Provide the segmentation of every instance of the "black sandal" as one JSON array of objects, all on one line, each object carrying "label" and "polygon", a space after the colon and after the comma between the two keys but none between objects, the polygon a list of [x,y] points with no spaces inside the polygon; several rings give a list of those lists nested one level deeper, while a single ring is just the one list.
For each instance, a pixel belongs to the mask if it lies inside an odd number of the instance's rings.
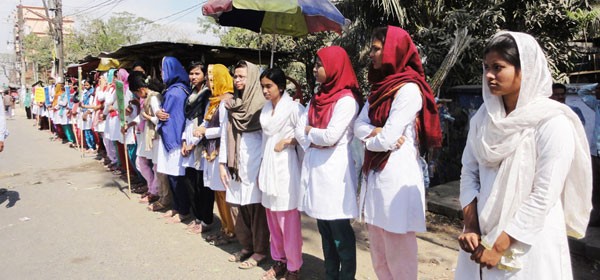
[{"label": "black sandal", "polygon": [[240,250],[240,251],[233,253],[228,259],[229,262],[240,262],[245,260],[249,258],[253,255],[253,252],[248,251],[244,252],[244,250]]}]

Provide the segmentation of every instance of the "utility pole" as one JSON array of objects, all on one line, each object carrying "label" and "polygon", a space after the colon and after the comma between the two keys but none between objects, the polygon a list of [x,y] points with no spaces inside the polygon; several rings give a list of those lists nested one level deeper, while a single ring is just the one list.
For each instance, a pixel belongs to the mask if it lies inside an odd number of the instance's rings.
[{"label": "utility pole", "polygon": [[23,39],[24,41],[24,25],[23,10],[22,1],[20,1],[17,12],[18,35],[18,50],[17,54],[19,58],[20,62],[20,82],[21,90],[25,90],[26,80],[26,74],[25,57]]},{"label": "utility pole", "polygon": [[55,9],[56,14],[54,19],[55,23],[54,25],[55,29],[57,45],[57,56],[58,60],[57,75],[57,83],[63,82],[64,72],[63,68],[64,66],[64,52],[63,31],[63,27],[62,4],[62,0],[54,0],[55,4]]},{"label": "utility pole", "polygon": [[[55,45],[55,51],[58,62],[56,74],[56,82],[64,82],[63,80],[64,72],[63,74],[64,54],[63,31],[62,8],[62,0],[48,0],[49,2],[47,4],[46,0],[42,0],[48,20],[49,28],[50,33],[54,39]],[[56,12],[54,18],[50,18],[50,11]]]}]

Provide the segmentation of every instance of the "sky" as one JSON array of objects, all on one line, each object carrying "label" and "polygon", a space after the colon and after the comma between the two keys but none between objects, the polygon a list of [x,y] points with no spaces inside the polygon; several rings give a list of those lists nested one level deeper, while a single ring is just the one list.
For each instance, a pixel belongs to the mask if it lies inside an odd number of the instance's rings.
[{"label": "sky", "polygon": [[[202,17],[201,6],[207,0],[89,0],[62,0],[63,4],[63,15],[67,16],[73,14],[73,18],[77,27],[77,19],[83,17],[90,19],[98,18],[107,19],[114,13],[126,11],[151,20],[161,19],[155,23],[166,25],[171,29],[185,34],[189,34],[189,39],[209,44],[217,44],[219,40],[212,36],[208,36],[198,33],[197,17]],[[16,8],[19,4],[20,0],[2,0],[0,3],[0,53],[14,53],[14,46],[6,43],[8,41],[12,42],[14,39],[13,33],[14,15]],[[43,0],[21,0],[24,6],[36,6],[43,7]],[[163,18],[171,15],[171,17]]]}]

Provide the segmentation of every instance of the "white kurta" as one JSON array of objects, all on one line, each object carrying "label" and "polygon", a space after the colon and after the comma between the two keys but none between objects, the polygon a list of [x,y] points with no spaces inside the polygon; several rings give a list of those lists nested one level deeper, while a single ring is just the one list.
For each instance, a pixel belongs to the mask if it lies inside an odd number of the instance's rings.
[{"label": "white kurta", "polygon": [[[242,133],[239,139],[238,164],[238,168],[239,182],[233,179],[229,181],[229,187],[226,193],[226,201],[233,204],[242,205],[261,203],[261,192],[258,188],[257,183],[258,174],[260,167],[260,162],[262,154],[262,131],[258,130],[259,131],[247,132]],[[228,139],[227,135],[228,115],[225,113],[224,122],[221,131],[221,142],[219,154],[219,162],[227,164],[227,143]]]},{"label": "white kurta", "polygon": [[[146,140],[145,133],[144,131],[140,131],[139,132],[138,127],[141,122],[146,122],[146,121],[141,114],[138,114],[138,115],[134,121],[139,124],[135,126],[135,129],[137,146],[136,149],[136,154],[138,157],[142,157],[148,159],[152,159],[152,151],[147,151],[145,150],[146,144]],[[144,125],[144,129],[146,129],[145,127]]]},{"label": "white kurta", "polygon": [[[220,180],[219,165],[219,157],[218,157],[210,163],[206,158],[203,158],[204,166],[204,173],[203,175],[204,185],[210,188],[214,191],[227,191]],[[212,127],[206,129],[204,137],[209,140],[221,137],[221,129],[227,120],[227,111],[224,105],[226,103],[221,102],[219,106],[218,112],[219,116],[219,127]],[[204,120],[202,126],[208,126],[208,121]],[[225,146],[225,142],[221,140],[220,144]],[[209,103],[206,108],[207,112],[210,104]]]},{"label": "white kurta", "polygon": [[[519,208],[505,230],[507,234],[518,241],[510,247],[518,246],[526,251],[521,258],[522,269],[510,272],[496,268],[482,270],[483,279],[572,279],[572,273],[563,208],[560,197],[568,171],[574,156],[574,128],[566,116],[560,115],[549,120],[539,126],[534,133],[537,157],[534,180],[528,197]],[[479,163],[473,153],[471,145],[467,144],[463,153],[460,202],[463,208],[477,198],[477,208],[479,214],[489,197],[499,168],[491,168]],[[469,259],[470,255],[461,250],[459,254],[455,279],[478,279],[479,271],[479,265]]]},{"label": "white kurta", "polygon": [[[425,217],[425,195],[422,170],[418,162],[419,153],[416,142],[415,125],[416,117],[422,106],[422,99],[420,91],[417,85],[413,83],[407,83],[397,93],[392,103],[388,118],[380,133],[374,137],[366,138],[375,127],[370,124],[368,101],[365,105],[356,121],[354,131],[356,137],[363,141],[367,150],[378,152],[391,151],[387,164],[380,172],[370,171],[362,185],[359,205],[366,223],[374,225],[390,232],[402,234],[409,232],[426,232]],[[400,148],[396,149],[396,142],[403,134],[407,139]]]},{"label": "white kurta", "polygon": [[118,110],[117,98],[115,90],[111,88],[106,92],[105,103],[104,105],[105,107],[104,111],[106,115],[106,120],[105,124],[104,137],[111,141],[117,141],[123,143],[123,136],[120,129],[120,123],[118,114],[114,116],[111,116],[111,112],[108,111],[111,106],[113,110]]},{"label": "white kurta", "polygon": [[70,123],[69,121],[69,117],[67,115],[69,109],[68,106],[69,101],[68,98],[67,94],[63,94],[57,98],[59,98],[59,99],[57,103],[56,109],[54,117],[54,123],[58,125],[66,125]]},{"label": "white kurta", "polygon": [[[135,131],[135,126],[131,126],[133,127],[129,127],[125,134],[125,143],[123,143],[129,145],[133,144],[136,144]],[[131,106],[132,110],[131,114],[128,116],[126,116],[125,120],[127,124],[131,122],[136,122],[137,117],[139,113],[138,114],[138,110],[136,106]]]},{"label": "white kurta", "polygon": [[[357,188],[357,179],[350,144],[353,138],[353,127],[359,108],[353,97],[343,97],[337,101],[330,121],[326,129],[312,128],[308,135],[304,134],[305,127],[308,123],[307,118],[308,108],[303,114],[295,131],[295,137],[305,152],[301,172],[301,200],[299,204],[299,209],[314,218],[324,220],[348,219],[358,217],[358,212],[356,192]],[[310,143],[321,146],[326,146],[327,148],[310,148]]]},{"label": "white kurta", "polygon": [[37,102],[33,101],[31,107],[33,108],[31,110],[32,114],[39,115],[40,113],[40,108]]},{"label": "white kurta", "polygon": [[188,146],[193,145],[195,146],[187,157],[182,157],[182,163],[184,167],[188,167],[193,168],[201,172],[203,168],[203,159],[196,161],[195,150],[201,139],[201,138],[193,136],[193,132],[196,127],[195,122],[198,120],[192,120],[186,119],[186,125],[182,136],[182,140],[184,140]]},{"label": "white kurta", "polygon": [[[97,87],[95,92],[96,98],[94,105],[99,105],[100,103],[105,101],[106,93],[98,87]],[[104,133],[105,129],[105,120],[98,120],[96,124],[95,125],[94,130],[97,132]],[[102,115],[105,113],[101,110],[96,110],[94,113],[96,119],[100,117],[100,115]]]},{"label": "white kurta", "polygon": [[138,131],[136,135],[137,145],[137,155],[151,160],[155,161],[158,148],[158,140],[156,139],[153,140],[152,147],[150,150],[146,150],[146,141],[148,141],[146,138],[146,134],[149,129],[148,123],[152,122],[155,126],[158,122],[158,118],[154,117],[150,120],[146,119],[140,113],[137,118],[138,124],[141,122],[145,122],[143,131]]},{"label": "white kurta", "polygon": [[[181,147],[174,148],[167,152],[159,133],[158,140],[155,146],[153,143],[153,148],[156,147],[156,158],[155,156],[157,167],[157,172],[169,175],[176,176],[181,176],[185,175],[185,168],[182,164]],[[151,98],[151,106],[155,116],[157,112],[161,110],[160,106],[156,98]]]},{"label": "white kurta", "polygon": [[[150,121],[154,124],[156,129],[158,123],[158,117],[156,117],[156,113],[161,110],[160,106],[160,102],[158,98],[158,97],[155,96],[150,99],[151,104],[151,108],[154,115],[151,119]],[[158,152],[159,138],[161,138],[160,134],[156,131],[156,139],[153,139],[152,146],[151,155],[150,159],[152,159],[153,163],[156,164],[158,163]],[[149,129],[147,125],[145,129],[145,131]]]},{"label": "white kurta", "polygon": [[[289,98],[289,103],[283,104],[283,98],[277,105],[274,110],[271,102],[267,101],[262,110],[260,119],[263,130],[263,146],[261,150],[263,154],[259,176],[258,180],[260,189],[263,190],[262,195],[262,205],[272,211],[286,211],[298,208],[300,192],[300,167],[301,163],[296,148],[303,149],[294,145],[290,145],[281,152],[275,152],[274,150],[277,143],[284,139],[294,138],[294,130],[298,123],[301,115],[304,111],[304,107],[286,95],[284,98]],[[271,135],[265,133],[265,128],[275,122],[282,125],[273,127],[277,132]],[[286,115],[286,120],[279,120],[275,119]]]},{"label": "white kurta", "polygon": [[[79,110],[78,118],[80,118],[82,123],[82,126],[81,126],[83,130],[87,130],[92,129],[93,125],[94,114],[96,114],[90,109],[83,109],[80,105]],[[85,104],[86,106],[95,105],[96,101],[95,96],[90,96],[90,97],[87,104]],[[85,121],[82,119],[85,112],[90,112]]]}]

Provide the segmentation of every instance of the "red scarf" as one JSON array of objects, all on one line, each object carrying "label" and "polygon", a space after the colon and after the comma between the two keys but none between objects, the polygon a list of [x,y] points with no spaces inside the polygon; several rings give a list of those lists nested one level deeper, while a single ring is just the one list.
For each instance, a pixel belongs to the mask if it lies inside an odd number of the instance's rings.
[{"label": "red scarf", "polygon": [[321,85],[318,92],[314,94],[311,100],[308,115],[308,122],[310,126],[317,128],[326,128],[332,116],[335,105],[339,99],[348,96],[353,96],[357,102],[361,105],[362,99],[359,93],[359,89],[357,80],[349,58],[345,50],[338,46],[331,46],[318,50],[317,55],[325,68],[326,78],[326,82]]},{"label": "red scarf", "polygon": [[[383,50],[382,66],[380,70],[376,70],[371,67],[368,75],[369,81],[372,85],[370,94],[368,98],[369,104],[369,117],[371,124],[377,127],[383,127],[387,120],[396,93],[405,83],[414,83],[418,85],[422,94],[423,102],[423,107],[419,114],[417,121],[417,136],[423,148],[441,147],[442,138],[438,112],[431,88],[426,81],[420,58],[417,49],[408,33],[400,27],[388,26]],[[392,151],[382,152],[374,152],[365,150],[365,158],[363,166],[363,172],[368,173],[369,170],[381,171],[385,166]]]}]

